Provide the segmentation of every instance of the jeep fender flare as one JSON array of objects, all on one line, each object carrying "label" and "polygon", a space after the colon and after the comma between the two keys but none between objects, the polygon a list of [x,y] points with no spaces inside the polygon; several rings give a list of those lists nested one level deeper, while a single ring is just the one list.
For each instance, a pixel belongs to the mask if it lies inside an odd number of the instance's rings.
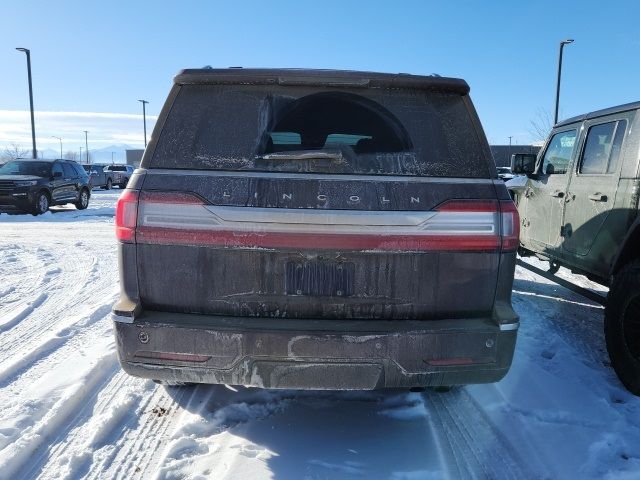
[{"label": "jeep fender flare", "polygon": [[629,228],[621,245],[613,261],[609,272],[610,276],[617,274],[622,267],[634,259],[640,257],[640,216],[638,216]]}]

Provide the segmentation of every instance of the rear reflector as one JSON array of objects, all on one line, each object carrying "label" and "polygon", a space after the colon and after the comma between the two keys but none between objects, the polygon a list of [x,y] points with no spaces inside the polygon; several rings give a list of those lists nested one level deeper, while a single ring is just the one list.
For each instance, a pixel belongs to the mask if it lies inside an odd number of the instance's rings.
[{"label": "rear reflector", "polygon": [[119,240],[147,244],[184,245],[211,245],[227,247],[270,248],[423,251],[498,251],[502,248],[517,248],[518,214],[512,202],[500,202],[493,200],[453,200],[443,203],[434,210],[421,212],[377,211],[368,212],[341,210],[263,208],[206,205],[198,196],[186,193],[142,191],[136,208],[135,192],[124,193],[118,203],[116,219]]},{"label": "rear reflector", "polygon": [[138,358],[163,360],[168,361],[178,361],[185,362],[202,363],[208,361],[212,357],[207,355],[192,354],[168,352],[144,351],[139,351],[134,356]]}]

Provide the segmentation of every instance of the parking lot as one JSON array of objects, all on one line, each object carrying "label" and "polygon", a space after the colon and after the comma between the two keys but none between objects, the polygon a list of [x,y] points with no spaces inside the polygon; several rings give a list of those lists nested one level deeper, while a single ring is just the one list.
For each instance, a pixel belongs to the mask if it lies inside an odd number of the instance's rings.
[{"label": "parking lot", "polygon": [[[512,300],[522,321],[513,366],[505,379],[496,384],[471,386],[440,392],[411,393],[404,391],[330,393],[244,389],[221,386],[164,387],[128,376],[118,366],[109,312],[118,292],[116,244],[112,225],[117,191],[94,191],[88,210],[60,207],[40,217],[0,215],[0,399],[0,478],[305,478],[635,478],[640,470],[640,399],[629,394],[619,383],[609,365],[602,332],[602,307],[518,266]],[[560,275],[586,287],[603,290],[595,284],[561,270]]]}]

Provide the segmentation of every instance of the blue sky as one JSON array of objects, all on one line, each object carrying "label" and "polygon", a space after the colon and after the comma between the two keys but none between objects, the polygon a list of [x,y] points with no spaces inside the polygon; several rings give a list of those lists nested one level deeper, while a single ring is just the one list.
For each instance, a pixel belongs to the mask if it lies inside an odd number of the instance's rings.
[{"label": "blue sky", "polygon": [[[161,108],[176,72],[182,68],[207,66],[297,67],[354,69],[463,77],[471,86],[471,94],[491,143],[507,143],[510,134],[518,144],[532,141],[530,122],[541,108],[553,110],[559,40],[574,37],[575,43],[565,48],[560,118],[640,99],[640,27],[640,1],[537,1],[381,2],[329,1],[317,2],[239,1],[233,2],[55,1],[3,1],[0,19],[0,63],[3,67],[0,94],[0,144],[14,140],[28,147],[29,119],[16,111],[28,109],[25,57],[13,47],[28,47],[32,52],[36,112],[65,112],[62,124],[57,114],[37,114],[38,147],[55,148],[58,141],[50,135],[64,136],[65,146],[76,149],[84,139],[81,130],[90,130],[90,139],[96,147],[110,143],[142,144],[142,127],[137,99],[149,99],[150,124]],[[108,127],[103,116],[96,123],[88,113],[107,113],[112,122]]]}]

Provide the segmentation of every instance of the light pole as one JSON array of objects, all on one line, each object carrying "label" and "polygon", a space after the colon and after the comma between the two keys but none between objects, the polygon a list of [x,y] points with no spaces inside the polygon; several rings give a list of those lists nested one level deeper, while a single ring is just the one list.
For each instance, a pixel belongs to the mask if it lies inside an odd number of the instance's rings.
[{"label": "light pole", "polygon": [[150,102],[140,99],[141,100],[137,100],[142,103],[143,109],[143,115],[144,135],[144,143],[146,149],[147,144],[146,125],[146,104]]},{"label": "light pole", "polygon": [[31,69],[30,54],[30,50],[25,48],[20,47],[15,49],[24,52],[26,55],[27,60],[28,78],[29,87],[30,109],[31,119],[32,141],[32,158],[35,159],[37,158],[37,153],[35,133],[34,109],[33,102],[32,79]]},{"label": "light pole", "polygon": [[573,43],[575,41],[572,39],[567,39],[560,42],[559,51],[558,69],[557,76],[557,84],[555,105],[554,126],[558,121],[559,99],[560,92],[561,78],[562,63],[563,55],[563,49],[565,45]]},{"label": "light pole", "polygon": [[79,150],[80,152],[79,159],[81,163],[82,160],[82,148],[81,145]]},{"label": "light pole", "polygon": [[89,164],[90,164],[89,158],[88,141],[87,137],[88,133],[88,131],[84,131],[85,135],[85,143],[86,159],[86,163]]},{"label": "light pole", "polygon": [[63,157],[63,154],[62,141],[61,137],[53,136],[51,137],[59,140],[60,144],[60,159],[64,158]]},{"label": "light pole", "polygon": [[511,162],[511,158],[512,144],[512,136],[509,136],[509,153],[508,158],[510,163]]},{"label": "light pole", "polygon": [[112,150],[111,155],[111,161],[113,165],[114,163],[114,153]]}]

